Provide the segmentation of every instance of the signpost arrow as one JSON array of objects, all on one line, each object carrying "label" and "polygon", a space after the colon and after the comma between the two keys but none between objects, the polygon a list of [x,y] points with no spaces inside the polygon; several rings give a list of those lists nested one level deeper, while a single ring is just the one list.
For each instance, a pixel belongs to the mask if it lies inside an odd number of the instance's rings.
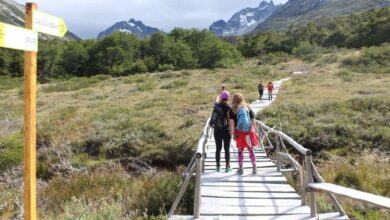
[{"label": "signpost arrow", "polygon": [[38,37],[37,32],[32,31],[27,29],[18,27],[0,22],[0,47],[2,47],[21,50],[28,51],[37,52],[38,48]]},{"label": "signpost arrow", "polygon": [[65,23],[62,18],[57,17],[38,11],[34,11],[33,14],[33,26],[34,30],[43,33],[60,37],[62,37],[66,34],[67,30],[67,27]]}]

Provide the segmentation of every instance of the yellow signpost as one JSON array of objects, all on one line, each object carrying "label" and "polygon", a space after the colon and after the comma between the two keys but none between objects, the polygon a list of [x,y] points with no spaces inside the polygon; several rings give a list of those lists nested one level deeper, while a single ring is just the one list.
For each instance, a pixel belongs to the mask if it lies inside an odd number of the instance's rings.
[{"label": "yellow signpost", "polygon": [[37,52],[38,48],[38,37],[37,32],[32,31],[27,29],[3,23],[0,22],[0,47],[29,51],[32,51]]},{"label": "yellow signpost", "polygon": [[24,219],[29,220],[37,220],[36,199],[36,108],[37,86],[37,62],[38,40],[38,36],[37,32],[40,32],[56,36],[63,37],[67,31],[67,27],[62,19],[37,11],[37,4],[33,3],[26,3],[25,20],[25,28],[22,28],[0,22],[0,47],[22,50],[24,50],[24,137]]},{"label": "yellow signpost", "polygon": [[34,30],[35,30],[39,32],[48,34],[60,37],[63,37],[66,33],[67,32],[67,28],[65,23],[62,18],[57,17],[38,11],[34,11],[33,17],[34,23]]},{"label": "yellow signpost", "polygon": [[[37,66],[37,52],[25,52],[24,55],[24,216],[26,220],[33,220],[37,219],[36,204],[36,98],[37,90],[36,92]],[[37,9],[37,5],[34,3],[26,3],[25,28],[28,29],[33,30],[33,12]]]}]

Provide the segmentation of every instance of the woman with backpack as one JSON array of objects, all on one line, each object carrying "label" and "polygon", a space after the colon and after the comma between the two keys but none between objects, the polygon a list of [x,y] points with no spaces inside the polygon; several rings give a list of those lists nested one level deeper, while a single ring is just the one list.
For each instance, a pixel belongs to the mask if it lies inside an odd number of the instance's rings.
[{"label": "woman with backpack", "polygon": [[229,113],[229,119],[230,131],[236,142],[236,146],[238,150],[239,168],[237,173],[240,175],[243,175],[243,152],[246,147],[249,152],[249,154],[253,169],[252,172],[253,174],[257,174],[255,155],[252,145],[248,139],[250,139],[250,135],[251,129],[255,128],[255,114],[251,109],[249,105],[247,105],[242,94],[238,93],[233,96],[232,107]]},{"label": "woman with backpack", "polygon": [[217,165],[216,171],[220,173],[220,156],[222,148],[222,144],[223,144],[225,155],[225,159],[226,165],[225,172],[231,172],[230,163],[230,148],[231,136],[229,130],[229,126],[228,113],[231,108],[227,103],[229,99],[230,95],[228,91],[224,90],[219,94],[219,101],[215,103],[214,109],[210,120],[210,124],[214,129],[214,137],[216,145],[216,167]]},{"label": "woman with backpack", "polygon": [[224,91],[226,91],[226,87],[227,86],[223,85],[222,84],[221,89],[217,97],[216,96],[216,101],[214,102],[219,102],[217,103],[221,102],[220,94]]}]

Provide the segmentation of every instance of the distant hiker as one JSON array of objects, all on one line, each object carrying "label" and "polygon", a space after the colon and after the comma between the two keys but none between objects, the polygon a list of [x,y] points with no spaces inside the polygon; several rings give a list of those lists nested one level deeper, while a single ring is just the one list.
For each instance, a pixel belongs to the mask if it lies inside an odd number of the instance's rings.
[{"label": "distant hiker", "polygon": [[216,101],[214,102],[219,103],[221,101],[220,96],[220,94],[224,91],[226,91],[226,87],[227,86],[223,85],[222,84],[221,89],[218,96],[216,97]]},{"label": "distant hiker", "polygon": [[270,82],[268,84],[268,92],[269,100],[271,101],[273,98],[273,88],[274,90],[273,84],[274,83]]},{"label": "distant hiker", "polygon": [[262,83],[264,82],[260,81],[257,87],[258,89],[259,95],[259,99],[261,102],[263,94],[264,90],[264,87]]},{"label": "distant hiker", "polygon": [[220,156],[222,148],[222,143],[224,147],[226,165],[225,172],[231,171],[230,164],[230,146],[231,138],[229,126],[228,113],[231,109],[227,102],[228,102],[230,95],[228,91],[224,90],[219,95],[220,101],[215,103],[213,112],[210,120],[210,124],[214,129],[214,137],[216,145],[216,171],[220,173]]},{"label": "distant hiker", "polygon": [[257,173],[256,165],[255,154],[253,150],[253,146],[248,139],[250,139],[250,131],[255,128],[255,115],[251,108],[246,103],[242,94],[238,93],[234,95],[232,103],[232,108],[229,112],[229,119],[230,131],[236,142],[236,146],[238,150],[239,168],[237,173],[240,175],[243,175],[243,152],[246,147],[249,152],[249,154],[253,168],[252,173],[255,174]]}]

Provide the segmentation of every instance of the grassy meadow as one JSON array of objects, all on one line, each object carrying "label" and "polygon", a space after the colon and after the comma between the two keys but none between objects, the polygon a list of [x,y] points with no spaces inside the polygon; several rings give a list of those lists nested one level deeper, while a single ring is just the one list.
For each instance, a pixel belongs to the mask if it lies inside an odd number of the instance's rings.
[{"label": "grassy meadow", "polygon": [[[266,123],[282,130],[305,147],[313,150],[315,163],[324,179],[328,182],[384,196],[390,197],[390,99],[390,77],[387,64],[379,65],[374,61],[368,61],[374,52],[380,57],[382,51],[389,51],[389,46],[366,49],[362,51],[353,51],[345,50],[324,54],[320,54],[318,59],[307,66],[307,74],[296,76],[284,84],[276,102],[257,117]],[[339,197],[342,205],[352,219],[390,219],[390,213],[370,205]],[[319,198],[317,203],[320,211],[329,211],[333,210],[326,195],[317,194]],[[387,62],[386,59],[379,58],[380,62]],[[351,59],[355,61],[355,65],[350,64]],[[363,64],[361,60],[365,60],[369,63]]]},{"label": "grassy meadow", "polygon": [[[191,158],[199,136],[212,109],[214,100],[222,84],[226,85],[232,93],[241,92],[246,95],[249,101],[257,98],[257,83],[260,78],[266,81],[286,77],[291,70],[288,66],[278,67],[274,66],[258,67],[254,59],[232,69],[205,69],[178,71],[171,71],[114,78],[104,75],[53,80],[38,87],[38,101],[37,105],[38,117],[37,147],[38,151],[38,176],[42,185],[39,189],[39,198],[38,205],[41,218],[49,220],[58,216],[64,219],[71,219],[84,213],[94,211],[94,216],[85,215],[85,219],[94,219],[96,215],[106,219],[128,218],[166,214],[175,198],[180,186],[180,174]],[[0,131],[0,167],[3,172],[10,169],[9,174],[20,183],[21,179],[21,166],[16,166],[22,162],[22,125],[23,121],[22,84],[21,78],[1,78],[0,119],[1,124]],[[21,189],[15,185],[11,188],[1,183],[2,200],[7,201],[4,206],[0,206],[0,214],[5,218],[13,216],[21,203]],[[190,188],[187,198],[179,209],[186,214],[192,211],[192,193]],[[17,201],[17,206],[11,201]]]},{"label": "grassy meadow", "polygon": [[[313,150],[315,162],[326,181],[390,197],[390,168],[389,163],[390,129],[389,101],[390,74],[377,65],[370,67],[371,72],[359,72],[357,68],[362,51],[346,50],[328,50],[323,54],[316,54],[315,61],[305,61],[291,57],[251,59],[231,69],[203,69],[160,72],[114,78],[104,75],[53,80],[38,87],[38,136],[37,140],[38,160],[38,206],[40,219],[126,219],[130,218],[149,219],[159,219],[167,213],[177,194],[182,180],[181,175],[192,155],[221,84],[225,84],[231,93],[242,92],[249,102],[258,98],[257,83],[261,79],[265,82],[292,77],[282,88],[276,101],[270,108],[256,117],[284,131],[304,146]],[[22,78],[0,77],[0,171],[4,173],[0,180],[0,219],[19,218],[22,201],[21,187],[22,179],[22,127],[23,123]],[[389,217],[389,213],[367,205],[340,198],[350,217],[357,219],[383,219]],[[193,185],[190,186],[177,212],[186,214],[192,213]],[[318,205],[321,211],[332,210],[324,195],[319,197]],[[292,71],[305,71],[305,75],[291,76]],[[355,58],[352,62],[347,62],[350,57]]]}]

